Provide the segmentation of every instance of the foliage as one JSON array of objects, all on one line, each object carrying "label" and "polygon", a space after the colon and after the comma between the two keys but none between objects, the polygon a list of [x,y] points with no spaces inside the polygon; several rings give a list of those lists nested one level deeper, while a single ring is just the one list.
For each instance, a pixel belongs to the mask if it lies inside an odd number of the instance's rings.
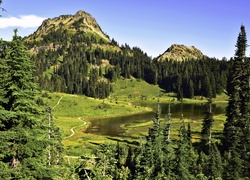
[{"label": "foliage", "polygon": [[201,145],[203,150],[206,150],[203,152],[208,153],[208,148],[210,147],[212,139],[212,134],[211,134],[213,122],[214,121],[212,111],[212,102],[211,98],[209,98],[207,104],[206,103],[207,109],[205,113],[205,116],[203,120],[202,128],[201,133]]},{"label": "foliage", "polygon": [[233,65],[231,70],[228,87],[229,99],[226,115],[227,117],[226,121],[224,125],[224,136],[222,141],[224,153],[228,156],[225,157],[227,166],[227,171],[225,171],[225,178],[230,179],[238,179],[241,177],[249,177],[249,153],[250,149],[249,142],[250,137],[249,134],[250,127],[249,125],[250,105],[249,107],[250,99],[250,94],[249,79],[250,75],[249,70],[249,59],[245,56],[247,45],[247,40],[246,33],[244,25],[241,25],[240,32],[237,41],[236,46],[235,57],[233,61]]},{"label": "foliage", "polygon": [[17,31],[16,29],[13,38],[11,42],[5,42],[1,41],[2,48],[1,66],[0,72],[1,76],[0,95],[0,134],[1,132],[0,140],[1,144],[0,151],[0,157],[1,165],[5,170],[0,172],[2,176],[15,179],[51,179],[52,171],[46,166],[47,164],[46,152],[44,151],[50,143],[46,138],[47,133],[44,131],[41,119],[41,113],[37,104],[36,103],[37,88],[33,78],[33,66],[21,38],[17,35]]}]

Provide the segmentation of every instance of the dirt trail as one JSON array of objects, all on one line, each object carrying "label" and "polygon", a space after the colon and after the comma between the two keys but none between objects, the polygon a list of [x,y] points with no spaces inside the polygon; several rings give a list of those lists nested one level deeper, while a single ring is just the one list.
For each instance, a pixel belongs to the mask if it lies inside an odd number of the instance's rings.
[{"label": "dirt trail", "polygon": [[53,107],[51,108],[53,109],[59,105],[61,100],[62,100],[63,96],[61,96],[56,105]]},{"label": "dirt trail", "polygon": [[[84,121],[82,122],[84,123],[78,126],[73,127],[70,129],[72,133],[72,134],[67,137],[64,138],[66,139],[72,137],[75,133],[75,129],[76,127],[80,127],[85,125],[88,123],[85,121],[81,119],[83,118],[79,117],[78,120]],[[64,96],[61,96],[56,105],[53,107],[51,108],[53,109],[59,105],[61,101]]]},{"label": "dirt trail", "polygon": [[72,134],[67,137],[64,138],[66,139],[72,137],[75,133],[75,129],[76,127],[80,127],[85,125],[88,123],[85,121],[81,119],[83,118],[79,117],[78,120],[84,121],[82,122],[84,123],[78,126],[72,127],[71,130]]}]

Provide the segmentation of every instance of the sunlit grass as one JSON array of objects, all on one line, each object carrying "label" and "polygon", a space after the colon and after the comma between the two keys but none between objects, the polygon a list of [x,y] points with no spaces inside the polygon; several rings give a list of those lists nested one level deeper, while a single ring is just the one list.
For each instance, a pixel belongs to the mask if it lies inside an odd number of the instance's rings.
[{"label": "sunlit grass", "polygon": [[[121,127],[126,132],[119,138],[113,138],[100,135],[88,134],[84,132],[93,119],[98,118],[103,118],[103,120],[110,117],[123,116],[151,111],[155,111],[156,106],[155,105],[159,99],[161,104],[169,102],[174,103],[179,103],[176,98],[174,93],[163,93],[163,90],[156,85],[147,84],[146,82],[134,79],[125,79],[123,80],[119,80],[113,84],[113,92],[110,97],[103,100],[87,97],[83,95],[73,95],[62,93],[48,93],[43,98],[44,103],[49,104],[52,109],[53,119],[56,125],[61,129],[63,136],[63,142],[65,149],[66,155],[80,156],[84,153],[85,154],[91,153],[92,149],[96,149],[96,145],[107,141],[112,143],[125,141],[126,142],[138,140],[147,136],[149,127],[152,127],[153,121],[145,121],[140,123],[122,124]],[[199,141],[200,137],[200,133],[202,126],[202,119],[194,120],[184,118],[185,125],[190,124],[192,132],[193,141]],[[212,129],[212,135],[217,138],[222,131],[224,122],[226,118],[224,114],[221,114],[214,116],[214,121]],[[182,121],[178,118],[172,118],[171,131],[171,137],[177,140],[180,127],[182,125]],[[196,97],[193,99],[183,99],[183,103],[204,103],[208,100],[204,98]],[[226,103],[227,95],[220,95],[213,101],[217,103],[221,102]],[[75,134],[71,137],[72,133],[71,128],[74,128]],[[161,124],[164,125],[164,119],[161,119]]]},{"label": "sunlit grass", "polygon": [[[147,136],[148,134],[148,129],[153,126],[153,121],[145,121],[147,122],[143,122],[134,124],[125,125],[124,123],[121,127],[126,130],[124,136],[129,136],[133,138],[142,138]],[[186,118],[184,118],[184,123],[187,129],[188,124],[190,124],[192,135],[193,141],[199,141],[202,127],[202,123],[203,119],[194,120]],[[226,116],[222,114],[213,117],[214,121],[212,127],[212,134],[215,133],[213,134],[221,133],[223,129]],[[183,122],[179,119],[181,118],[172,118],[171,121],[171,136],[173,139],[177,139],[178,137],[179,132],[180,128],[183,124]],[[164,125],[164,119],[161,119],[161,127],[165,126]],[[213,138],[214,138],[218,137],[217,136],[216,134]]]}]

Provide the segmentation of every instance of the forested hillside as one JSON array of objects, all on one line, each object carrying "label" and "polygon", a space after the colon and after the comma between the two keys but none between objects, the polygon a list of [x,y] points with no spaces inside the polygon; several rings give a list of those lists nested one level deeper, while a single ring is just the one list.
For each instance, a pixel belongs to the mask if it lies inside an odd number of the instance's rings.
[{"label": "forested hillside", "polygon": [[[24,39],[28,47],[36,66],[36,77],[41,89],[52,91],[63,92],[74,94],[83,94],[92,97],[104,98],[109,96],[112,91],[112,83],[119,78],[128,78],[132,77],[144,80],[151,84],[158,84],[167,92],[173,92],[177,93],[177,97],[180,101],[185,97],[192,98],[195,96],[207,97],[211,95],[215,97],[226,90],[227,81],[230,62],[207,57],[194,47],[189,47],[173,45],[166,53],[158,58],[152,59],[138,47],[131,48],[128,44],[120,46],[114,39],[110,40],[108,36],[104,34],[94,18],[86,12],[80,11],[73,15],[65,15],[52,19],[45,20],[35,33]],[[184,61],[179,61],[180,57]]]}]

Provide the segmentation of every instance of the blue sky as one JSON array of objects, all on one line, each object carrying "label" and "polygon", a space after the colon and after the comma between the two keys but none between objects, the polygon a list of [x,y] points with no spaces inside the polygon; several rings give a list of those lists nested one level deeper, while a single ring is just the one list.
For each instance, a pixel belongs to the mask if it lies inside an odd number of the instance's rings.
[{"label": "blue sky", "polygon": [[194,0],[121,0],[24,0],[20,1],[14,0],[3,0],[2,7],[6,9],[6,12],[1,12],[0,23],[0,38],[10,40],[12,36],[14,28],[18,28],[20,36],[27,36],[35,31],[44,19],[56,17],[63,14],[74,14],[79,10],[83,10],[91,14],[97,20],[103,31],[120,44],[128,43],[131,47],[138,46],[149,55],[155,57],[162,53],[173,44],[183,44],[189,46],[193,45],[199,49],[205,54],[211,57],[220,58],[225,57],[229,58],[234,56],[236,42],[240,29],[241,24],[245,25],[247,33],[250,32],[250,0],[212,0],[208,1]]}]

